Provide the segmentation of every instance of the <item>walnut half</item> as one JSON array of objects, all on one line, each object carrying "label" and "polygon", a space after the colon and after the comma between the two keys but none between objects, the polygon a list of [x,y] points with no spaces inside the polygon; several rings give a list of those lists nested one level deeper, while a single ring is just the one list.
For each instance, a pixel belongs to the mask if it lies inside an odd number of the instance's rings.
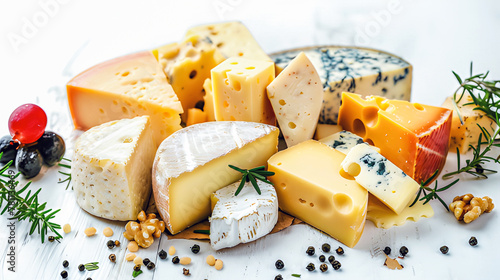
[{"label": "walnut half", "polygon": [[482,198],[478,197],[475,197],[471,194],[466,194],[461,196],[456,196],[453,200],[453,202],[448,206],[453,213],[457,220],[462,221],[469,223],[476,219],[483,213],[488,213],[492,211],[494,207],[491,197],[486,196]]},{"label": "walnut half", "polygon": [[147,248],[154,243],[154,237],[159,238],[161,234],[165,229],[165,223],[157,218],[155,214],[151,213],[146,215],[145,211],[141,211],[138,215],[137,220],[139,221],[130,221],[126,224],[125,228],[124,237],[131,241],[135,240],[139,246],[143,248]]}]

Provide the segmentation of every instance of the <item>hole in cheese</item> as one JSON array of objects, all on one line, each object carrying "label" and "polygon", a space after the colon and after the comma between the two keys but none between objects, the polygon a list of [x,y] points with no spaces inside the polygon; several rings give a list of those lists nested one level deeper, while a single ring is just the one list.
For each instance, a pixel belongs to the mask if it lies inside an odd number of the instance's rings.
[{"label": "hole in cheese", "polygon": [[223,104],[224,107],[227,108],[229,107],[229,103],[226,101],[224,101]]},{"label": "hole in cheese", "polygon": [[239,63],[235,61],[233,62],[232,62],[229,64],[236,65]]},{"label": "hole in cheese", "polygon": [[358,176],[361,170],[359,164],[355,163],[351,163],[348,167],[347,173],[352,176],[354,177]]},{"label": "hole in cheese", "polygon": [[387,108],[391,105],[388,104],[386,99],[376,99],[376,102],[380,109],[384,111],[388,109]]},{"label": "hole in cheese", "polygon": [[197,73],[197,71],[196,70],[192,70],[189,75],[189,78],[192,79],[196,77]]},{"label": "hole in cheese", "polygon": [[307,203],[305,202],[307,201],[301,198],[299,198],[299,202],[305,204],[303,203]]},{"label": "hole in cheese", "polygon": [[373,146],[375,146],[374,142],[369,138],[368,138],[364,141],[367,143]]},{"label": "hole in cheese", "polygon": [[365,136],[366,132],[365,126],[363,122],[359,119],[355,119],[353,122],[353,132],[359,136],[363,138]]},{"label": "hole in cheese", "polygon": [[244,68],[246,69],[249,70],[253,70],[256,68],[252,66],[248,67]]},{"label": "hole in cheese", "polygon": [[309,203],[310,207],[314,207],[314,203],[310,203],[310,205]]},{"label": "hole in cheese", "polygon": [[289,128],[294,129],[296,128],[296,124],[293,122],[289,122],[288,124]]},{"label": "hole in cheese", "polygon": [[376,125],[378,120],[378,114],[379,108],[371,106],[370,107],[366,107],[363,111],[363,115],[364,121],[367,126],[372,127]]},{"label": "hole in cheese", "polygon": [[355,178],[342,169],[340,169],[339,174],[344,178],[350,180],[355,180]]},{"label": "hole in cheese", "polygon": [[337,211],[345,215],[346,215],[352,212],[353,204],[352,198],[347,195],[342,193],[338,193],[333,196],[333,205]]},{"label": "hole in cheese", "polygon": [[234,80],[232,82],[231,80],[234,90],[236,91],[240,91],[241,89],[241,83],[239,81],[235,80]]},{"label": "hole in cheese", "polygon": [[128,76],[130,73],[129,71],[124,71],[126,72],[123,72],[121,76],[124,77]]},{"label": "hole in cheese", "polygon": [[283,106],[287,104],[286,103],[283,99],[280,99],[279,102],[279,104]]},{"label": "hole in cheese", "polygon": [[413,103],[413,105],[417,110],[422,111],[424,110],[424,108],[421,104],[417,103]]}]

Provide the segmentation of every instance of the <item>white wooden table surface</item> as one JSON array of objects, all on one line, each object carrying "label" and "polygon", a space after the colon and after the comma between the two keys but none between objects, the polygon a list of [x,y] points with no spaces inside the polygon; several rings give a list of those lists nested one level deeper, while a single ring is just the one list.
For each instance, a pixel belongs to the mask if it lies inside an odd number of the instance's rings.
[{"label": "white wooden table surface", "polygon": [[[242,20],[267,52],[320,44],[333,44],[365,46],[389,51],[410,61],[414,67],[412,101],[438,106],[458,86],[450,70],[466,75],[473,60],[476,73],[491,70],[491,78],[500,79],[500,58],[498,54],[500,18],[500,4],[496,1],[372,1],[329,1],[251,1],[229,0],[191,1],[113,1],[29,0],[31,1],[0,1],[0,75],[2,104],[0,112],[0,136],[8,133],[7,120],[12,110],[22,104],[30,102],[39,104],[48,112],[49,128],[64,136],[68,147],[67,156],[70,157],[75,134],[70,121],[65,92],[65,83],[72,77],[88,67],[110,58],[180,40],[187,28],[194,25],[229,20]],[[500,244],[499,239],[500,217],[498,208],[469,225],[460,224],[434,200],[435,217],[388,230],[376,228],[368,221],[363,236],[355,248],[351,249],[306,225],[297,225],[249,244],[214,252],[206,241],[169,240],[166,234],[149,248],[138,253],[143,258],[148,257],[156,263],[155,271],[144,270],[138,279],[272,279],[281,273],[285,279],[295,279],[291,273],[301,274],[301,279],[364,279],[494,279],[500,277]],[[71,223],[73,230],[60,242],[41,244],[39,235],[28,235],[29,223],[15,222],[15,274],[9,271],[8,215],[0,216],[0,279],[60,279],[63,259],[70,262],[68,279],[132,279],[132,263],[124,261],[126,240],[122,236],[124,223],[112,222],[94,217],[81,210],[76,203],[73,192],[59,182],[58,167],[44,168],[41,174],[34,179],[30,189],[42,188],[39,200],[46,201],[48,207],[61,210],[54,221],[60,224]],[[478,196],[488,195],[500,206],[499,174],[494,174],[487,180],[462,179],[458,184],[441,195],[448,203],[454,196],[470,192]],[[304,268],[311,261],[319,268],[318,250],[324,242],[343,247],[346,253],[338,258],[343,265],[340,271],[309,272]],[[193,260],[188,278],[182,275],[182,267],[157,258],[157,250],[167,249],[171,244],[177,248],[179,256],[190,256]],[[401,261],[405,268],[398,271],[386,269],[380,249],[390,245],[395,252],[403,245],[409,248],[410,254]],[[224,261],[225,267],[220,272],[205,264],[205,258],[210,253]],[[99,270],[79,273],[77,264],[99,261]],[[111,250],[104,245],[108,239],[118,239],[125,245]],[[90,239],[82,231],[89,226],[97,227],[99,233]],[[450,154],[445,170],[454,170],[456,163],[455,154]],[[113,227],[115,234],[110,238],[103,237],[102,229],[107,226]],[[306,256],[305,251],[310,244],[318,248],[315,257]],[[285,262],[285,269],[279,272],[273,265],[278,258]],[[201,252],[195,256],[189,249],[195,242],[201,246]],[[468,246],[468,239],[475,235],[480,243],[477,247]],[[438,250],[443,244],[450,247],[449,255],[442,255]],[[117,254],[117,262],[113,264],[107,259],[110,253]]]}]

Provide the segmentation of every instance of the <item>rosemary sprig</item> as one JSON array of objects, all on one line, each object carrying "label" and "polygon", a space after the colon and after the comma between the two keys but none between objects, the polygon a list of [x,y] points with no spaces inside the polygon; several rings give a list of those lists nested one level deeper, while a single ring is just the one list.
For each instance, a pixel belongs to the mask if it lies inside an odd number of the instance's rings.
[{"label": "rosemary sprig", "polygon": [[23,194],[31,184],[31,181],[26,184],[23,188],[17,191],[15,189],[19,183],[17,179],[21,173],[15,173],[10,169],[10,175],[6,174],[5,173],[12,164],[10,160],[0,171],[0,177],[9,178],[9,182],[0,178],[0,209],[5,201],[7,203],[0,213],[2,215],[8,211],[11,215],[10,220],[16,219],[19,221],[27,220],[32,224],[29,233],[30,235],[37,231],[41,236],[42,244],[49,230],[55,234],[57,239],[62,238],[62,237],[57,230],[62,228],[59,224],[51,222],[51,221],[60,210],[45,209],[46,207],[46,202],[41,204],[39,203],[38,196],[41,190],[41,188],[32,194],[30,189],[25,195]]},{"label": "rosemary sprig", "polygon": [[266,183],[273,185],[273,183],[269,181],[268,181],[266,177],[271,176],[272,176],[276,173],[269,171],[265,171],[265,166],[261,166],[247,170],[248,169],[242,169],[232,165],[227,165],[231,168],[243,174],[240,184],[236,192],[235,191],[235,196],[237,196],[241,191],[246,182],[251,182],[253,186],[259,195],[261,194],[261,191],[256,181],[256,179],[257,179]]},{"label": "rosemary sprig", "polygon": [[[70,172],[65,172],[59,171],[57,172],[67,177],[63,180],[59,180],[58,184],[59,183],[62,183],[67,182],[66,190],[67,190],[71,182],[72,177]],[[71,171],[71,165],[69,164],[58,163],[58,166],[64,167],[70,169]],[[63,157],[61,160],[61,161],[63,160],[67,161],[71,163],[72,161],[69,159]],[[73,191],[73,186],[72,189]]]},{"label": "rosemary sprig", "polygon": [[438,188],[438,183],[436,179],[434,188],[428,187],[426,186],[430,183],[435,179],[438,174],[438,169],[426,181],[421,182],[419,190],[414,200],[410,206],[411,207],[416,204],[417,201],[424,201],[423,204],[425,204],[434,199],[438,199],[443,206],[444,206],[447,211],[450,211],[447,205],[444,201],[437,193],[444,191],[448,189],[459,181],[459,179],[457,179],[452,182],[444,187]]},{"label": "rosemary sprig", "polygon": [[89,262],[91,263],[84,264],[84,266],[87,271],[91,271],[99,269],[98,263],[100,262]]}]

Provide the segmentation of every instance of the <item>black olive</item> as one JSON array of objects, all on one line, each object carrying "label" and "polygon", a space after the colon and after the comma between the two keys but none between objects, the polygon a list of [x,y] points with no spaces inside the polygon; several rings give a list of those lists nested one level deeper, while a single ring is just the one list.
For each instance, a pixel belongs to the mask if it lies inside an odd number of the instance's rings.
[{"label": "black olive", "polygon": [[331,247],[328,243],[324,243],[322,246],[322,248],[323,252],[327,253],[330,252],[331,248]]},{"label": "black olive", "polygon": [[335,257],[332,255],[330,255],[328,259],[328,260],[332,265],[335,260]]},{"label": "black olive", "polygon": [[340,262],[336,260],[336,262],[335,260],[332,264],[332,266],[335,270],[339,270],[341,268],[341,264]]},{"label": "black olive", "polygon": [[310,256],[314,255],[315,253],[315,248],[313,246],[309,246],[306,251],[306,253]]},{"label": "black olive", "polygon": [[391,251],[391,248],[387,246],[384,248],[384,252],[386,255],[390,255]]},{"label": "black olive", "polygon": [[326,272],[328,270],[328,266],[325,264],[321,264],[320,267],[321,272]]},{"label": "black olive", "polygon": [[2,156],[0,159],[0,163],[6,163],[10,161],[11,160],[15,160],[17,152],[17,148],[19,147],[19,143],[14,141],[10,135],[6,135],[0,138],[0,152],[3,152]]},{"label": "black olive", "polygon": [[174,256],[172,259],[172,261],[174,264],[178,264],[180,261],[179,257],[178,256]]},{"label": "black olive", "polygon": [[409,251],[407,247],[406,246],[402,246],[399,251],[400,253],[403,257],[407,255]]},{"label": "black olive", "polygon": [[146,266],[148,270],[153,270],[155,268],[155,264],[153,262],[149,262]]},{"label": "black olive", "polygon": [[344,253],[344,252],[343,248],[339,246],[336,250],[336,253],[339,255],[343,255]]},{"label": "black olive", "polygon": [[326,258],[324,255],[320,255],[319,258],[320,262],[325,262]]},{"label": "black olive", "polygon": [[78,267],[79,271],[84,271],[85,270],[85,266],[82,264],[81,263]]},{"label": "black olive", "polygon": [[274,280],[283,280],[283,278],[281,274],[277,274],[279,275],[275,276]]},{"label": "black olive", "polygon": [[313,263],[309,263],[306,267],[307,270],[310,271],[314,271],[315,269],[315,265]]},{"label": "black olive", "polygon": [[143,264],[146,266],[151,262],[149,258],[145,258],[144,260],[143,258]]},{"label": "black olive", "polygon": [[282,260],[278,259],[275,263],[275,267],[278,269],[283,269],[284,267],[284,262]]},{"label": "black olive", "polygon": [[159,253],[160,260],[161,259],[165,259],[167,258],[167,254],[165,250],[164,252],[163,248]]},{"label": "black olive", "polygon": [[68,272],[65,270],[63,270],[60,274],[62,278],[66,279],[68,276]]},{"label": "black olive", "polygon": [[64,260],[62,264],[64,266],[62,267],[66,267],[65,268],[69,266],[69,262],[66,260]]},{"label": "black olive", "polygon": [[111,240],[110,239],[107,243],[107,246],[109,249],[113,249],[114,248],[116,244],[115,245],[115,241]]},{"label": "black olive", "polygon": [[441,248],[440,246],[440,250],[442,254],[447,254],[449,250],[450,249],[446,246],[442,246]]},{"label": "black olive", "polygon": [[469,245],[471,246],[475,246],[479,243],[478,242],[476,238],[477,237],[472,236],[469,240]]},{"label": "black olive", "polygon": [[43,164],[43,159],[39,151],[35,145],[21,145],[17,153],[15,164],[18,170],[24,177],[29,178],[34,177],[39,174]]},{"label": "black olive", "polygon": [[200,251],[200,246],[197,244],[196,244],[191,247],[191,251],[195,254],[199,253]]},{"label": "black olive", "polygon": [[55,237],[53,236],[49,236],[48,239],[49,242],[53,242],[55,239]]},{"label": "black olive", "polygon": [[65,143],[61,136],[53,132],[49,131],[45,131],[43,135],[39,139],[36,145],[44,161],[47,165],[52,166],[56,164],[56,163],[60,161],[65,152]]}]

